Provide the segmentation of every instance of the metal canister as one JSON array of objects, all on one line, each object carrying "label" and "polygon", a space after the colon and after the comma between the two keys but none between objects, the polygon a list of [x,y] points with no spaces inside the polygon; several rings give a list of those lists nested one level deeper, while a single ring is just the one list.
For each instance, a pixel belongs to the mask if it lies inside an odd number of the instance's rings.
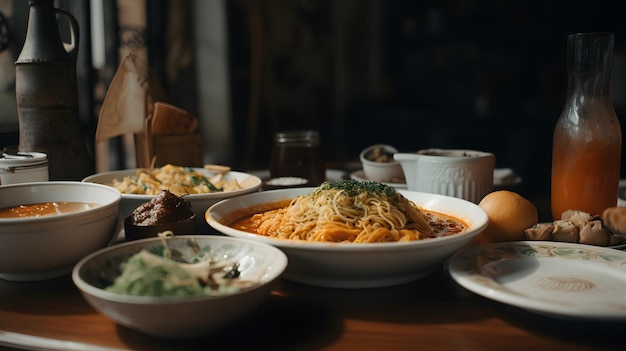
[{"label": "metal canister", "polygon": [[9,153],[3,152],[0,156],[0,185],[6,185],[19,183],[49,181],[48,164],[47,156],[45,153],[33,152],[27,152]]}]

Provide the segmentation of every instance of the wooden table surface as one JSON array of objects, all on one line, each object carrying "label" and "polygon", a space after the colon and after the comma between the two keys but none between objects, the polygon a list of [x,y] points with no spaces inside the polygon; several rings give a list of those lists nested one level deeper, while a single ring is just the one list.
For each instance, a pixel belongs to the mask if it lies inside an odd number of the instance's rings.
[{"label": "wooden table surface", "polygon": [[85,301],[69,277],[39,282],[18,283],[0,280],[0,349],[116,350],[121,349],[144,350],[209,350],[216,347],[229,350],[502,350],[626,350],[626,323],[577,321],[537,315],[480,297],[458,286],[443,268],[422,279],[409,284],[377,289],[334,289],[309,286],[282,280],[269,298],[259,309],[240,321],[205,337],[191,340],[172,340],[150,337],[116,324],[93,310]]}]

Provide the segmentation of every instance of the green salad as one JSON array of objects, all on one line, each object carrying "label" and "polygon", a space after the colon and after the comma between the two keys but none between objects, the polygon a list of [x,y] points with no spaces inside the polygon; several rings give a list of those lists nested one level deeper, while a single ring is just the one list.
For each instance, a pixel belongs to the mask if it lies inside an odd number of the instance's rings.
[{"label": "green salad", "polygon": [[[234,293],[258,283],[240,278],[239,264],[231,260],[214,260],[205,252],[197,247],[198,253],[190,262],[181,262],[172,258],[172,251],[168,249],[165,240],[167,233],[162,236],[164,243],[160,254],[143,250],[135,254],[121,264],[121,273],[106,290],[121,294],[141,296],[169,297],[214,296]],[[197,245],[194,241],[190,245]]]}]

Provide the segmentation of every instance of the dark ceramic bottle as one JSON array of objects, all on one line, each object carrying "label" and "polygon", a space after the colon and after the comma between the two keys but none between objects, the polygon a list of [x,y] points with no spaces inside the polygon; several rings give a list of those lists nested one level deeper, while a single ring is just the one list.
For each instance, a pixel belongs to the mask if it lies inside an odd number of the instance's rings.
[{"label": "dark ceramic bottle", "polygon": [[[76,63],[79,39],[79,30],[77,21],[71,14],[63,10],[55,8],[53,0],[29,0],[29,16],[26,36],[22,50],[15,64],[16,70],[16,95],[19,123],[19,150],[25,152],[33,151],[46,153],[49,161],[49,180],[79,180],[93,173],[93,163],[86,147],[80,128],[78,113],[78,100],[76,70]],[[63,18],[68,21],[71,33],[71,43],[64,43],[61,39],[57,18]]]}]

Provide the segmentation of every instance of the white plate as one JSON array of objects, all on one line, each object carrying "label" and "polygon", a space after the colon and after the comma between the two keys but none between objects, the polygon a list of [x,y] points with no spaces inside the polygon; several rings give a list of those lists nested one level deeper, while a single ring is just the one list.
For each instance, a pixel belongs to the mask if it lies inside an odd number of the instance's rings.
[{"label": "white plate", "polygon": [[626,320],[626,253],[611,249],[571,243],[527,241],[490,244],[469,248],[458,253],[447,262],[448,272],[455,281],[465,288],[477,294],[493,300],[525,309],[537,313],[579,319],[604,320]]},{"label": "white plate", "polygon": [[[494,188],[516,185],[522,182],[521,177],[517,175],[514,171],[508,168],[499,168],[494,170]],[[362,181],[367,180],[363,170],[362,169],[354,172],[350,174],[351,179]],[[404,183],[384,183],[399,189],[406,188],[408,186]],[[624,194],[626,197],[626,182],[625,187]]]}]

